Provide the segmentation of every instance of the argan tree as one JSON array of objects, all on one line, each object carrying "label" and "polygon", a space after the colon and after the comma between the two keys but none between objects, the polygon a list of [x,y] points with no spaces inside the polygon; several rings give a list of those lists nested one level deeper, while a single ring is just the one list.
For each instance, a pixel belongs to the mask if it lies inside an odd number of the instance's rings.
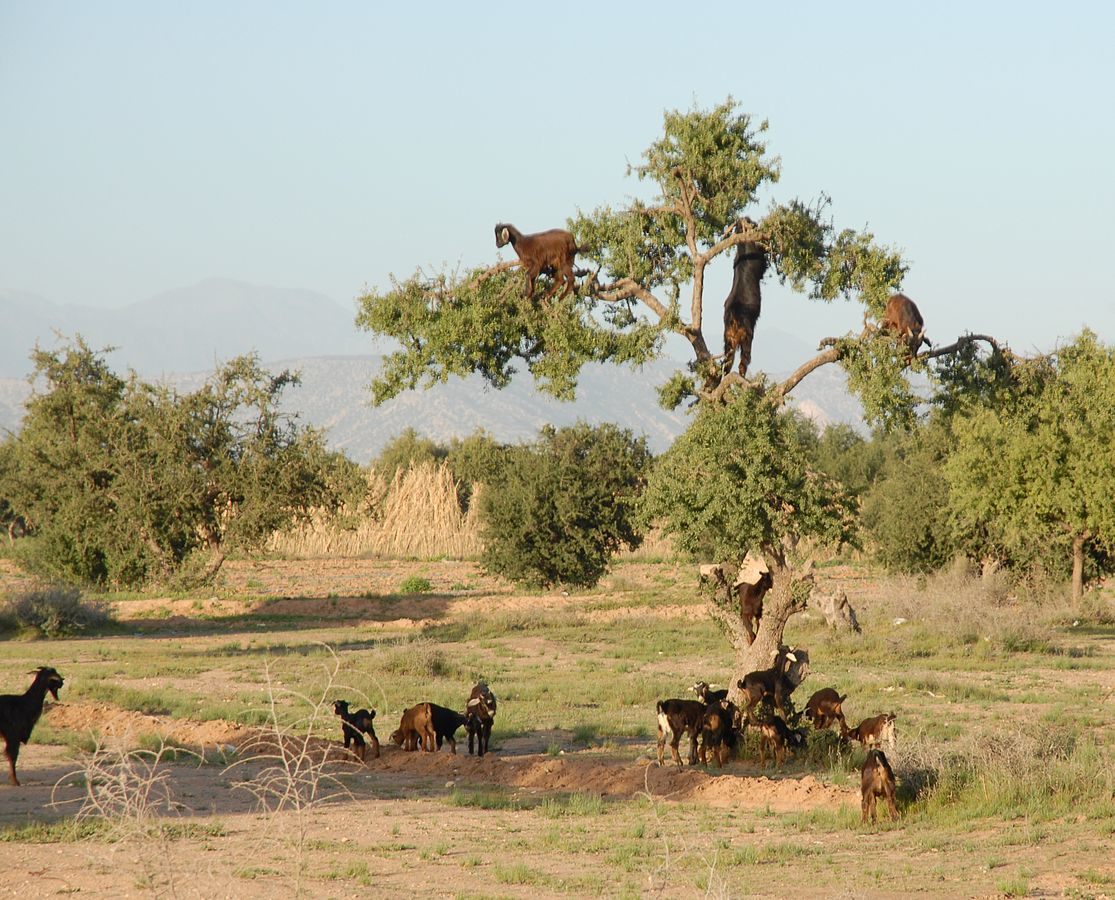
[{"label": "argan tree", "polygon": [[201,388],[188,394],[113,374],[102,357],[79,339],[59,352],[35,351],[33,389],[20,432],[7,444],[0,492],[15,513],[34,525],[34,535],[21,543],[20,555],[32,569],[51,578],[103,586],[138,586],[150,581],[206,580],[216,573],[229,551],[258,548],[274,531],[317,508],[333,506],[360,484],[355,465],[325,449],[321,433],[301,427],[278,407],[282,391],[298,379],[289,372],[267,374],[252,357],[237,358],[220,368]]},{"label": "argan tree", "polygon": [[1025,562],[1054,548],[1071,561],[1073,599],[1083,596],[1085,556],[1089,546],[1115,552],[1115,349],[1103,346],[1089,330],[1047,358],[1029,365],[1025,373],[1028,382],[993,406],[983,405],[958,413],[952,424],[954,446],[944,466],[949,485],[949,515],[961,539],[973,556],[1004,562]]},{"label": "argan tree", "polygon": [[[686,463],[683,449],[669,458],[678,475],[701,476],[718,489],[699,492],[708,508],[657,495],[653,480],[648,505],[668,519],[680,510],[709,522],[710,547],[730,562],[741,560],[750,548],[774,554],[775,585],[756,645],[741,655],[742,670],[767,666],[789,612],[803,607],[809,586],[788,548],[797,536],[818,533],[836,539],[847,510],[842,500],[816,489],[815,475],[794,461],[784,473],[769,447],[789,446],[782,405],[795,386],[824,364],[842,364],[870,419],[892,426],[912,421],[915,399],[904,376],[908,366],[925,367],[921,357],[911,361],[905,347],[870,324],[857,323],[853,333],[830,339],[779,385],[722,373],[718,356],[706,339],[704,325],[710,312],[720,315],[720,299],[705,296],[708,268],[742,242],[757,241],[766,251],[773,276],[815,302],[851,296],[864,305],[864,322],[878,322],[889,294],[899,287],[906,267],[899,253],[878,244],[869,232],[836,228],[828,218],[829,200],[773,202],[764,214],[755,211],[759,191],[779,181],[781,163],[764,144],[765,122],[755,122],[730,99],[712,109],[666,112],[663,133],[628,172],[652,186],[652,198],[577,214],[568,221],[588,270],[575,295],[546,303],[525,300],[515,261],[458,272],[418,273],[359,298],[358,326],[396,339],[402,348],[389,356],[371,387],[374,402],[379,404],[405,390],[479,372],[494,388],[506,387],[519,365],[531,373],[542,390],[564,399],[574,395],[580,370],[589,361],[637,365],[657,355],[668,332],[681,336],[691,349],[692,359],[660,391],[660,401],[671,408],[689,400],[702,408],[694,427],[709,433],[692,439],[692,462]],[[719,471],[732,458],[766,460],[761,477],[781,486],[774,496],[740,483],[747,466],[731,466],[732,478]],[[731,530],[715,536],[726,496],[742,492],[750,501],[733,505]],[[713,420],[743,408],[758,419],[735,432]],[[931,357],[969,347],[972,337],[924,356]],[[737,392],[751,392],[747,400],[732,399]]]}]

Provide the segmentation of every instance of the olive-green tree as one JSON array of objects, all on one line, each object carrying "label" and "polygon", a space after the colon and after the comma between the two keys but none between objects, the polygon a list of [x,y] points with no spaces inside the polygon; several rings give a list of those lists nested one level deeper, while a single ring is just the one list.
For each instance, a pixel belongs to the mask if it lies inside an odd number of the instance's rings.
[{"label": "olive-green tree", "polygon": [[[967,371],[979,362],[970,336],[911,360],[905,346],[877,328],[888,296],[899,287],[907,267],[898,251],[878,244],[871,232],[836,228],[829,217],[829,199],[772,201],[764,213],[756,209],[760,194],[778,183],[782,162],[767,151],[765,122],[756,122],[730,98],[713,108],[665,112],[662,135],[627,172],[649,187],[647,198],[576,214],[567,221],[588,271],[575,294],[547,301],[527,300],[514,261],[453,272],[419,272],[359,298],[358,326],[399,342],[372,385],[373,402],[382,403],[405,390],[479,372],[495,388],[506,387],[519,365],[531,373],[542,390],[564,399],[573,398],[581,369],[589,361],[636,365],[658,355],[667,333],[682,337],[692,352],[688,364],[660,389],[660,402],[671,408],[687,401],[707,406],[731,406],[730,395],[740,389],[758,392],[776,409],[803,379],[826,364],[840,363],[871,420],[893,428],[913,421],[916,398],[905,377],[910,366],[924,369],[929,359],[970,350]],[[830,338],[780,384],[723,373],[721,358],[709,344],[704,331],[710,312],[719,316],[721,297],[708,298],[705,278],[711,265],[730,265],[733,247],[754,240],[764,247],[774,276],[812,301],[827,302],[846,296],[861,302],[865,312],[846,335]],[[738,562],[754,544],[759,525],[725,536],[729,562]],[[738,433],[739,453],[763,453],[762,441],[775,442],[779,434]],[[799,509],[792,505],[774,517],[792,538]],[[756,495],[747,514],[757,523],[769,519],[768,501]],[[804,584],[787,556],[782,576]],[[713,479],[726,491],[747,490],[731,479]],[[782,429],[774,413],[759,418],[770,429]],[[785,621],[769,607],[763,623]],[[779,633],[761,642],[767,648],[782,638]],[[839,519],[843,506],[837,502],[829,514]],[[787,601],[788,592],[779,591],[776,605]]]},{"label": "olive-green tree", "polygon": [[544,428],[537,443],[506,448],[499,464],[492,468],[479,502],[484,546],[482,561],[487,569],[522,583],[546,586],[559,583],[591,587],[605,573],[610,556],[624,547],[636,548],[643,538],[635,522],[635,506],[651,458],[645,440],[611,424],[592,426],[581,423],[560,429]]},{"label": "olive-green tree", "polygon": [[21,430],[12,443],[13,464],[6,469],[0,491],[15,512],[34,524],[34,534],[20,550],[29,567],[50,577],[98,585],[133,586],[152,580],[211,578],[230,551],[256,549],[277,529],[317,508],[334,506],[361,485],[355,465],[325,449],[321,433],[301,427],[279,408],[280,393],[297,379],[292,373],[268,374],[253,357],[240,357],[223,366],[197,391],[181,395],[169,387],[146,384],[134,376],[122,380],[80,338],[59,352],[35,351],[33,389]]},{"label": "olive-green tree", "polygon": [[1085,557],[1090,546],[1111,553],[1115,546],[1115,350],[1102,345],[1089,330],[1048,358],[1027,368],[1028,383],[994,407],[972,407],[958,414],[953,424],[955,445],[944,468],[950,485],[949,513],[964,545],[973,556],[1006,561],[1027,561],[1054,546],[1071,559],[1073,597],[1079,599],[1083,590]]}]

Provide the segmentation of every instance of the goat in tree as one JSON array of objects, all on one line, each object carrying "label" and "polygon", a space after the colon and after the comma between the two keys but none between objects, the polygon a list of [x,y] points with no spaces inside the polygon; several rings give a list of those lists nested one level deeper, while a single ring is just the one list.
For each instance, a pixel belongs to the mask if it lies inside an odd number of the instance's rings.
[{"label": "goat in tree", "polygon": [[882,324],[882,330],[892,333],[905,342],[911,357],[915,356],[923,343],[928,346],[932,346],[925,334],[924,320],[915,303],[903,293],[896,293],[889,298],[885,308]]},{"label": "goat in tree", "polygon": [[[724,355],[721,368],[725,376],[733,369],[736,351],[739,351],[739,374],[744,377],[751,360],[751,351],[755,327],[761,311],[761,293],[760,282],[768,266],[766,250],[755,240],[747,240],[737,246],[732,287],[724,303]],[[729,233],[744,233],[754,229],[756,225],[750,218],[744,217],[729,228]]]},{"label": "goat in tree", "polygon": [[559,299],[575,289],[574,259],[578,249],[574,237],[569,231],[557,229],[525,235],[512,225],[505,223],[495,225],[496,247],[500,248],[510,243],[519,257],[525,271],[527,280],[525,296],[533,300],[535,281],[541,273],[553,276],[553,284],[543,297],[543,301],[552,296],[560,284],[562,288]]}]

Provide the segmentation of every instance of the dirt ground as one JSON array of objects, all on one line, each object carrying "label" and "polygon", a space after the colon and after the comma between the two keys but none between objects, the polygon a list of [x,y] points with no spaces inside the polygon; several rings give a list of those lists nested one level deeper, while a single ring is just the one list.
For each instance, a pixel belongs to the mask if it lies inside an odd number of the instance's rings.
[{"label": "dirt ground", "polygon": [[[620,736],[582,746],[565,730],[539,727],[508,733],[484,759],[466,753],[407,753],[388,742],[389,722],[378,720],[381,757],[358,763],[333,739],[288,735],[307,777],[319,777],[324,798],[306,807],[260,808],[259,788],[283,757],[267,727],[224,720],[148,713],[65,693],[48,705],[42,720],[52,742],[31,744],[20,759],[21,788],[0,787],[1,896],[124,896],[241,897],[301,895],[348,898],[397,889],[437,896],[818,896],[927,894],[937,896],[1109,896],[1115,881],[1110,829],[1068,825],[1066,834],[1023,820],[935,829],[900,824],[860,830],[858,785],[820,772],[760,770],[753,762],[735,761],[723,770],[655,764],[652,737]],[[675,594],[648,605],[645,590],[692,577],[685,568],[668,564],[627,564],[604,592],[521,594],[466,562],[317,561],[231,562],[211,596],[127,599],[115,604],[125,629],[167,648],[167,659],[221,639],[224,654],[254,648],[261,624],[293,617],[307,633],[395,634],[484,617],[551,616],[634,629],[649,618],[693,624],[706,618],[700,603]],[[93,797],[110,795],[115,769],[91,770],[89,740],[107,752],[151,745],[150,736],[190,751],[159,767],[174,805],[150,804],[160,818],[124,817],[76,838],[62,829]],[[211,670],[133,674],[122,664],[113,681],[120,686],[218,696],[233,691],[238,678],[216,659]],[[589,665],[568,646],[542,635],[512,632],[480,641],[488,653],[510,652],[558,666]],[[88,639],[50,647],[58,668],[68,672],[104,660],[103,641]],[[1115,686],[1113,669],[1050,670],[1048,678],[1077,679],[1083,689],[1111,691]],[[831,572],[858,605],[871,591],[870,583],[852,571]],[[398,596],[394,589],[414,573],[429,578],[432,590],[420,596]],[[21,590],[27,580],[0,559],[0,591]],[[671,663],[651,659],[631,677],[658,677]],[[11,649],[4,661],[40,657],[46,645]]]}]

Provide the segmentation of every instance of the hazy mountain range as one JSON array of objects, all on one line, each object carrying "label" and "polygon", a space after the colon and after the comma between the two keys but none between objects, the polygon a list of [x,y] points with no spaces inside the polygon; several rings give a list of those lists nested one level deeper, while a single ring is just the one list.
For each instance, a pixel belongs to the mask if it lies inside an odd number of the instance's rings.
[{"label": "hazy mountain range", "polygon": [[[108,356],[109,364],[121,375],[131,368],[150,380],[164,379],[187,389],[196,385],[222,361],[254,350],[268,367],[300,370],[303,384],[287,391],[286,405],[302,422],[326,429],[330,445],[365,463],[389,440],[408,426],[439,441],[484,429],[501,441],[516,442],[533,438],[543,424],[567,425],[579,419],[594,423],[611,421],[645,435],[656,453],[665,449],[688,424],[685,410],[665,411],[656,404],[656,388],[683,364],[663,358],[637,370],[592,364],[584,369],[576,402],[561,403],[536,392],[529,376],[520,377],[505,391],[490,390],[479,377],[455,378],[428,391],[411,391],[380,407],[370,407],[368,387],[387,348],[353,326],[354,313],[325,296],[308,291],[261,287],[225,280],[208,280],[192,287],[167,292],[116,310],[56,304],[35,296],[0,290],[0,428],[17,429],[29,391],[30,353],[36,343],[48,349],[79,332],[93,348],[116,347]],[[795,390],[795,403],[819,423],[861,421],[859,403],[847,394],[842,373],[831,365],[814,373]],[[791,335],[760,328],[755,347],[755,366],[774,373],[787,372],[810,355],[810,349]]]}]

